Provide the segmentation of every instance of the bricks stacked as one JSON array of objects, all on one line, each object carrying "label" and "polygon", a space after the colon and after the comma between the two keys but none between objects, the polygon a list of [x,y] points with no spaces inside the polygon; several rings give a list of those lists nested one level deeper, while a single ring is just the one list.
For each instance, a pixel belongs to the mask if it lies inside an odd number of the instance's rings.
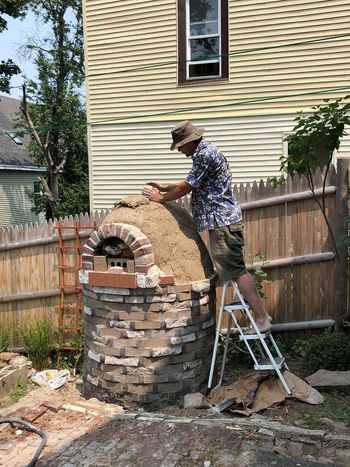
[{"label": "bricks stacked", "polygon": [[160,286],[144,289],[122,289],[84,285],[85,344],[84,381],[85,395],[119,403],[125,407],[142,406],[157,408],[169,403],[180,402],[186,393],[196,392],[204,388],[207,381],[213,340],[215,300],[213,290],[209,280],[182,285]]},{"label": "bricks stacked", "polygon": [[[214,286],[209,279],[175,286],[175,276],[166,276],[154,263],[153,247],[148,238],[136,226],[120,224],[106,224],[92,234],[83,249],[83,268],[80,272],[80,280],[83,285],[84,305],[85,358],[84,365],[84,388],[86,396],[116,402],[126,407],[143,405],[149,408],[157,408],[168,403],[180,402],[186,393],[196,392],[204,387],[208,377],[214,330],[215,296]],[[124,242],[133,254],[135,263],[135,273],[128,273],[119,268],[112,268],[108,271],[93,271],[94,256],[99,254],[102,243],[110,237],[116,237]]]},{"label": "bricks stacked", "polygon": [[130,249],[134,255],[135,267],[135,272],[143,273],[147,273],[150,268],[154,265],[154,256],[153,247],[147,237],[136,226],[120,223],[113,224],[105,224],[92,234],[86,243],[83,248],[82,261],[82,268],[85,270],[93,270],[93,258],[96,253],[96,251],[103,242],[109,238],[114,237],[121,239]]}]

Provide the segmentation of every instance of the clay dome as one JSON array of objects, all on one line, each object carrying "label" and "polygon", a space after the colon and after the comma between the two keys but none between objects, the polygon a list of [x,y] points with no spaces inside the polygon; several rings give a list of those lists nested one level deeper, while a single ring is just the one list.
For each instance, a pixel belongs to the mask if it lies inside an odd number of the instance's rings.
[{"label": "clay dome", "polygon": [[120,223],[133,225],[141,230],[148,238],[153,246],[156,265],[167,275],[174,275],[176,284],[195,281],[210,277],[213,272],[212,263],[207,250],[199,234],[195,231],[192,220],[191,215],[176,202],[158,203],[150,201],[146,197],[136,195],[123,198],[112,212],[106,216],[101,225],[105,224]]}]

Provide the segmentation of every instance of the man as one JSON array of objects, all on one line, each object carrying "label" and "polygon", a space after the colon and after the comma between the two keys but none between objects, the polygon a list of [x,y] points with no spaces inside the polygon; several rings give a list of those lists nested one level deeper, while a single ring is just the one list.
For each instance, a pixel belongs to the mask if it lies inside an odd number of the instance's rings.
[{"label": "man", "polygon": [[[244,244],[243,237],[243,229],[241,209],[232,192],[232,177],[228,162],[222,153],[213,145],[202,138],[205,129],[193,125],[189,120],[180,123],[171,130],[173,141],[170,150],[176,149],[192,159],[193,165],[185,181],[181,181],[173,184],[167,184],[152,182],[148,183],[153,189],[143,189],[143,195],[156,202],[172,201],[192,192],[192,211],[195,228],[199,232],[205,230],[209,231],[209,240],[211,255],[219,276],[222,281],[233,279],[237,282],[239,289],[255,313],[256,323],[261,332],[267,332],[271,327],[271,319],[266,310],[256,288],[252,277],[246,269],[243,257],[242,248]],[[253,334],[255,330],[251,329],[246,332]]]}]

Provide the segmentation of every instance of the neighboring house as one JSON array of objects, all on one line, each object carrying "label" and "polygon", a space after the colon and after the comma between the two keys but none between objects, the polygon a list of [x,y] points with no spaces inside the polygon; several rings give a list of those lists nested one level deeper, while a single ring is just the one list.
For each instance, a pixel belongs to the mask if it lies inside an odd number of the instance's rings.
[{"label": "neighboring house", "polygon": [[[219,147],[230,160],[234,182],[250,182],[278,174],[279,158],[286,149],[283,138],[292,130],[298,110],[308,111],[325,99],[345,96],[350,90],[349,72],[350,52],[350,1],[282,0],[84,0],[85,49],[87,82],[91,209],[111,207],[114,201],[127,194],[138,193],[148,180],[171,181],[184,179],[192,162],[176,152],[170,153],[170,128],[180,120],[189,119],[206,129],[205,137]],[[350,146],[349,139],[344,139],[341,150],[346,154]],[[328,90],[343,87],[335,93]]]},{"label": "neighboring house", "polygon": [[17,136],[13,127],[13,121],[19,109],[20,101],[9,97],[0,96],[0,228],[12,225],[16,225],[43,220],[45,220],[31,211],[33,204],[26,193],[26,188],[35,189],[39,187],[37,178],[41,173],[45,173],[45,167],[39,167],[34,163],[27,148],[28,137],[21,137]]}]

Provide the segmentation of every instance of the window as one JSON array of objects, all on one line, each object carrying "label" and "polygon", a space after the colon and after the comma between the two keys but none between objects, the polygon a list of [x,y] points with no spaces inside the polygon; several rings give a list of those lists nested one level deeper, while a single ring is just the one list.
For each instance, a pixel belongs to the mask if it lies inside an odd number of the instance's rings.
[{"label": "window", "polygon": [[35,195],[41,195],[43,194],[42,190],[42,186],[40,181],[34,181],[34,190],[33,190]]},{"label": "window", "polygon": [[179,60],[179,84],[195,82],[206,80],[216,80],[228,77],[228,0],[178,0],[178,38]]}]

